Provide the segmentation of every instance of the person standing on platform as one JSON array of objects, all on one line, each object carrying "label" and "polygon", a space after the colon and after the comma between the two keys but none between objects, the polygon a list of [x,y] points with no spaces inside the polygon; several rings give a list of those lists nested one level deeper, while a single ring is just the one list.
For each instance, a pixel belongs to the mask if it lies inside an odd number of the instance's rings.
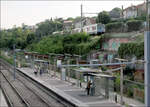
[{"label": "person standing on platform", "polygon": [[36,65],[35,66],[35,70],[34,71],[35,75],[37,75],[37,71],[38,69]]},{"label": "person standing on platform", "polygon": [[42,69],[40,67],[40,75],[42,75]]},{"label": "person standing on platform", "polygon": [[90,94],[91,82],[92,81],[88,81],[87,86],[87,95],[89,95]]}]

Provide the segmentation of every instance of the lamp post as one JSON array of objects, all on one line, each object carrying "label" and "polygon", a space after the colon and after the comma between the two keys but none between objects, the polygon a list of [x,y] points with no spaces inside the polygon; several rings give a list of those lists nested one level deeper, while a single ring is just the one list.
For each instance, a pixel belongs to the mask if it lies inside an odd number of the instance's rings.
[{"label": "lamp post", "polygon": [[14,58],[14,80],[16,77],[16,73],[15,75],[16,71],[16,56],[15,47],[15,43],[13,46],[13,52],[14,56],[13,54]]},{"label": "lamp post", "polygon": [[146,19],[146,29],[144,37],[144,50],[145,64],[145,72],[144,70],[145,78],[145,106],[148,107],[150,106],[150,84],[149,86],[150,80],[150,36],[149,21],[149,14],[148,10],[149,12],[148,6],[148,2],[150,1],[146,0],[146,10],[147,14]]}]

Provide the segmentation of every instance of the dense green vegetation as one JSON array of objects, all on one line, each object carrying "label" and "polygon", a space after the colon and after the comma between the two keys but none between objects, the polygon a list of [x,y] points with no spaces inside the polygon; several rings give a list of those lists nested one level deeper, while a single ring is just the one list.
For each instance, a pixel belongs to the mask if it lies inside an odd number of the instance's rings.
[{"label": "dense green vegetation", "polygon": [[1,38],[0,45],[1,43],[0,48],[7,48],[11,49],[13,48],[13,44],[16,44],[16,48],[20,48],[23,49],[29,44],[33,42],[35,38],[35,35],[31,30],[19,27],[18,28],[14,27],[14,28],[8,30],[4,30],[0,31],[0,40]]},{"label": "dense green vegetation", "polygon": [[110,22],[111,20],[111,18],[108,12],[104,11],[102,12],[100,12],[97,17],[97,21],[96,19],[97,23],[99,23],[106,24]]},{"label": "dense green vegetation", "polygon": [[0,59],[2,59],[6,61],[11,64],[13,64],[13,60],[14,61],[12,57],[5,56],[3,51],[0,51]]},{"label": "dense green vegetation", "polygon": [[82,54],[80,55],[87,53],[91,50],[96,48],[97,42],[101,41],[100,40],[100,37],[97,37],[93,38],[86,34],[82,33],[78,33],[78,34],[61,35],[51,35],[42,39],[39,43],[35,44],[31,44],[31,45],[27,47],[32,51],[36,51],[40,53],[63,53],[78,54]]},{"label": "dense green vegetation", "polygon": [[122,22],[113,22],[115,23],[110,23],[106,24],[106,32],[122,32],[123,31],[124,23]]},{"label": "dense green vegetation", "polygon": [[142,25],[142,20],[128,20],[130,21],[126,21],[128,22],[126,23],[128,27],[128,30],[126,30],[130,32],[133,31],[137,31],[141,29]]},{"label": "dense green vegetation", "polygon": [[37,24],[37,27],[39,28],[37,28],[35,33],[38,37],[39,40],[42,36],[52,35],[51,34],[56,31],[61,31],[63,27],[63,23],[62,25],[63,21],[60,17],[59,19],[55,19],[54,22],[51,18],[51,20],[46,20],[43,22]]},{"label": "dense green vegetation", "polygon": [[52,19],[50,20],[46,20],[37,24],[33,29],[31,26],[28,26],[23,24],[21,25],[23,26],[19,27],[14,26],[12,29],[2,30],[0,32],[0,40],[1,38],[0,45],[1,43],[0,48],[7,48],[11,49],[13,48],[13,44],[17,45],[16,46],[16,48],[20,48],[23,49],[27,47],[29,45],[33,43],[35,43],[39,41],[45,36],[51,35],[54,31],[58,31],[62,30],[62,21],[64,21],[60,18],[58,19],[53,21]]},{"label": "dense green vegetation", "polygon": [[125,43],[121,44],[118,50],[118,54],[119,54],[121,58],[124,58],[128,56],[133,56],[134,55],[138,58],[143,58],[144,56],[144,42],[139,42],[141,43]]}]

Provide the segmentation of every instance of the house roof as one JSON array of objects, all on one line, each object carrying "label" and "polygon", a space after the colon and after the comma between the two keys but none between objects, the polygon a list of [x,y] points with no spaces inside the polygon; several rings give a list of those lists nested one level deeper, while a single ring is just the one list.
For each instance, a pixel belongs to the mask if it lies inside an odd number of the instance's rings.
[{"label": "house roof", "polygon": [[146,2],[143,3],[138,5],[135,7],[139,8],[147,3],[144,3]]},{"label": "house roof", "polygon": [[127,11],[131,9],[131,10],[136,9],[136,6],[131,6],[126,8],[122,11]]}]

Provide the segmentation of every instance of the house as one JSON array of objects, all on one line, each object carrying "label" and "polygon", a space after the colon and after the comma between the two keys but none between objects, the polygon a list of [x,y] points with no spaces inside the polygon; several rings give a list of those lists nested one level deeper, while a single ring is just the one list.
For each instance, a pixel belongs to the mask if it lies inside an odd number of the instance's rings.
[{"label": "house", "polygon": [[[86,17],[87,18],[83,18],[82,21],[82,27],[94,24],[96,24],[96,18],[92,18]],[[74,23],[74,28],[81,28],[81,19],[77,19],[79,20],[75,20]]]},{"label": "house", "polygon": [[73,22],[69,20],[67,20],[63,22],[63,25],[64,31],[69,32],[71,31],[73,26]]},{"label": "house", "polygon": [[[145,14],[146,14],[146,3],[145,2],[136,6],[137,8],[137,16],[141,16]],[[149,5],[149,11],[148,11],[150,15],[150,3]]]},{"label": "house", "polygon": [[83,22],[83,26],[88,26],[89,25],[96,24],[96,18],[88,18],[88,17],[84,19]]},{"label": "house", "polygon": [[[146,14],[146,3],[145,2],[136,6],[133,6],[133,5],[123,10],[123,17],[124,19],[131,18],[136,18],[137,16],[141,16]],[[148,13],[150,14],[150,8],[149,9]],[[150,7],[150,3],[149,6]],[[122,17],[122,16],[121,15],[121,17]]]},{"label": "house", "polygon": [[144,3],[137,5],[137,16],[143,16],[141,15],[146,14],[146,3],[144,1]]},{"label": "house", "polygon": [[125,19],[132,18],[136,18],[137,16],[137,7],[132,5],[132,6],[129,7],[123,10],[123,18]]}]

